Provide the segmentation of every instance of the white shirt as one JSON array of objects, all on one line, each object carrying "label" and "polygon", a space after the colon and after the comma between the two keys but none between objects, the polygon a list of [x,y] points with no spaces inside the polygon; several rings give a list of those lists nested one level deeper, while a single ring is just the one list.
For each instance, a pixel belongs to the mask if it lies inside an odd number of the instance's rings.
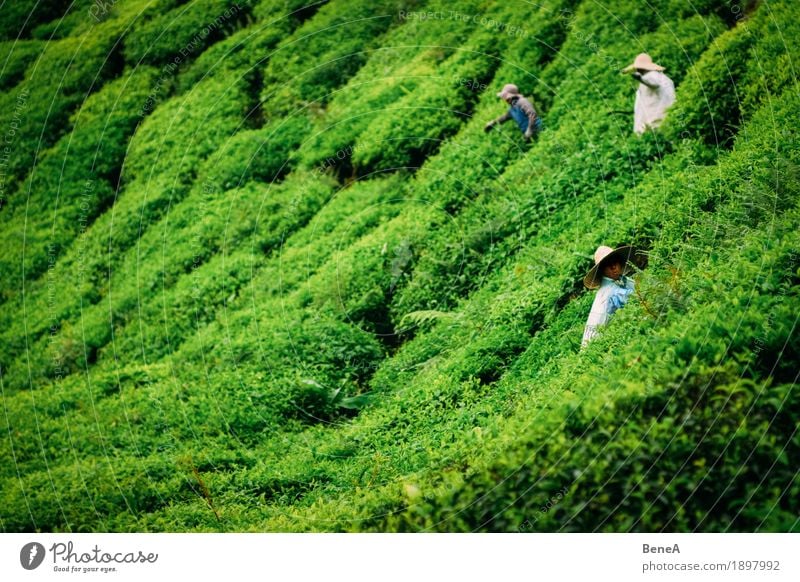
[{"label": "white shirt", "polygon": [[634,114],[634,132],[641,135],[649,128],[657,128],[665,117],[667,108],[673,104],[676,99],[673,81],[663,73],[656,71],[648,71],[641,78],[656,88],[649,87],[643,83],[639,83],[635,101]]},{"label": "white shirt", "polygon": [[582,347],[597,335],[599,327],[606,324],[615,311],[625,305],[634,288],[634,281],[629,277],[623,276],[617,281],[604,276],[594,299],[583,335]]}]

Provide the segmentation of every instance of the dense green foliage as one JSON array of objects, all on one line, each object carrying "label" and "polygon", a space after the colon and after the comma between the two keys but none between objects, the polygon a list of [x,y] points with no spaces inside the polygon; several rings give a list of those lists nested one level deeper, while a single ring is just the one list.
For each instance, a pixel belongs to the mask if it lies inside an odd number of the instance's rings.
[{"label": "dense green foliage", "polygon": [[[800,531],[800,479],[793,460],[800,458],[800,333],[800,95],[793,63],[800,62],[800,29],[792,0],[681,2],[548,0],[534,4],[483,1],[120,0],[113,2],[7,2],[0,7],[0,128],[4,148],[0,162],[0,390],[3,406],[0,457],[0,530],[26,531]],[[597,245],[633,243],[647,254],[634,298],[586,349],[579,347],[592,296],[580,283]],[[660,131],[632,134],[633,81],[619,72],[642,50],[668,68],[679,98]],[[504,110],[495,93],[507,82],[516,82],[542,113],[546,129],[529,145],[511,123],[485,134],[482,126]]]}]

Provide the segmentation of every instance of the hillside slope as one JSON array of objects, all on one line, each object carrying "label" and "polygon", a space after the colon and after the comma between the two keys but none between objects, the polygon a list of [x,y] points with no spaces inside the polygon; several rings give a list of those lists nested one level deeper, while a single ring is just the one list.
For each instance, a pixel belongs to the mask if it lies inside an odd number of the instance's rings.
[{"label": "hillside slope", "polygon": [[[799,25],[792,0],[729,2],[545,0],[539,4],[440,0],[120,0],[101,10],[90,0],[0,7],[0,129],[8,146],[0,159],[0,382],[5,430],[0,447],[0,530],[25,531],[800,531],[800,391],[800,158]],[[597,246],[629,243],[647,254],[634,298],[585,350],[579,342],[593,296],[580,284]],[[619,72],[644,50],[666,67],[677,88],[677,101],[659,132],[632,133],[633,80]],[[542,113],[546,129],[529,145],[511,124],[485,134],[484,124],[505,110],[495,93],[507,82],[516,82]]]}]

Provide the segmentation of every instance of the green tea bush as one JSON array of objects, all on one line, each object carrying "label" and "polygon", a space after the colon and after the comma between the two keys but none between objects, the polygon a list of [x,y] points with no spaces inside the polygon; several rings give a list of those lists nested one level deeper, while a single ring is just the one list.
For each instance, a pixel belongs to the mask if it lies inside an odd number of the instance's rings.
[{"label": "green tea bush", "polygon": [[[235,117],[223,117],[217,103],[233,114],[242,113],[230,93],[244,85],[230,86],[230,80],[237,74],[233,72],[223,77],[205,80],[201,85],[203,91],[196,90],[183,98],[176,97],[161,107],[144,122],[132,141],[124,175],[129,180],[136,178],[145,171],[148,184],[145,188],[128,188],[135,192],[143,190],[145,197],[147,212],[141,215],[157,217],[167,209],[166,202],[184,196],[180,193],[187,190],[179,185],[195,175],[198,159],[214,142],[208,139],[220,139],[226,130],[218,131],[226,119],[233,121]],[[235,173],[242,165],[234,166],[234,172],[228,172],[214,160],[205,166],[211,169],[202,173],[203,187],[213,188],[220,182],[225,185],[242,178]],[[140,219],[138,226],[128,231],[126,221],[118,216],[116,221],[121,224],[112,231],[114,240],[121,244],[118,248],[124,248],[145,222]],[[110,338],[111,329],[105,321],[98,320],[91,335],[97,339],[88,353],[93,354]],[[77,342],[68,337],[65,341],[65,362],[73,362],[79,355],[71,349]],[[157,181],[170,184],[168,188],[150,187],[152,176],[161,172],[169,173]],[[81,258],[82,275],[94,279],[96,271],[86,265],[86,251]],[[262,172],[255,175],[262,176],[266,169],[258,170],[257,162],[248,164],[244,172]],[[264,162],[283,165],[283,160],[262,154]],[[219,102],[209,101],[209,90],[219,90]],[[213,110],[216,124],[203,124],[204,117],[210,115]],[[166,135],[158,135],[164,122],[171,128]],[[259,145],[258,141],[248,141],[246,137],[233,142]],[[58,317],[51,307],[49,320]],[[173,143],[184,148],[176,152],[172,147]],[[148,99],[142,106],[145,113],[150,103]],[[195,106],[202,101],[206,109]],[[52,366],[42,366],[43,370],[52,369]],[[118,212],[126,206],[118,205]],[[247,95],[240,93],[243,101]]]},{"label": "green tea bush", "polygon": [[[34,319],[39,321],[28,332],[41,339],[47,330],[57,331],[66,315],[77,314],[81,300],[91,298],[96,302],[112,285],[117,273],[108,267],[108,256],[130,248],[146,226],[162,217],[174,202],[183,198],[189,191],[187,181],[198,172],[197,167],[218,141],[223,139],[235,129],[242,114],[241,103],[245,96],[224,79],[211,79],[203,85],[207,92],[191,94],[182,99],[173,98],[140,125],[127,150],[123,179],[125,186],[123,193],[115,198],[114,214],[102,215],[80,238],[59,266],[39,288],[32,299],[43,307]],[[111,334],[110,326],[104,321],[97,324],[86,345],[90,360]],[[54,299],[48,291],[55,281],[62,282],[76,280],[83,295],[68,294]],[[63,349],[67,371],[84,358],[73,350],[76,340],[65,338]],[[39,372],[53,371],[52,365],[42,365]],[[215,123],[206,123],[205,118],[213,113]],[[215,91],[219,101],[206,101]],[[160,126],[162,122],[171,127],[165,134]],[[22,337],[16,332],[18,345],[22,346]],[[128,259],[136,261],[135,251]],[[201,192],[204,186],[200,183],[196,189]],[[59,361],[57,349],[55,361]],[[202,102],[206,109],[198,106]]]},{"label": "green tea bush", "polygon": [[749,19],[741,20],[738,26],[750,30],[755,37],[754,47],[750,55],[743,81],[743,91],[740,108],[745,118],[752,114],[772,99],[777,97],[788,88],[796,87],[796,78],[790,73],[797,55],[797,48],[795,44],[786,40],[796,36],[797,20],[790,17],[793,6],[785,2],[778,2],[767,10],[759,10]]},{"label": "green tea bush", "polygon": [[688,137],[702,139],[705,143],[723,148],[728,147],[737,131],[741,120],[741,103],[743,96],[739,94],[753,41],[753,36],[748,27],[740,25],[716,38],[709,49],[689,72],[682,87],[678,101],[671,109],[665,130],[668,137],[677,139]]},{"label": "green tea bush", "polygon": [[14,182],[20,181],[34,164],[40,151],[49,147],[69,130],[69,115],[81,104],[88,94],[96,90],[107,80],[119,75],[123,68],[118,49],[118,37],[122,30],[118,22],[110,21],[79,37],[72,37],[48,43],[27,70],[24,80],[0,97],[0,126],[6,128],[13,143],[5,169],[8,192],[14,192]]},{"label": "green tea bush", "polygon": [[[7,40],[13,40],[19,38],[26,38],[30,31],[39,24],[51,20],[57,15],[64,14],[73,3],[66,0],[18,0],[20,1],[4,5],[0,15],[0,39]],[[87,3],[82,1],[78,6],[83,9]]]},{"label": "green tea bush", "polygon": [[15,41],[4,41],[0,42],[0,58],[3,64],[0,70],[0,88],[4,90],[8,90],[12,88],[23,79],[28,68],[42,51],[44,47],[43,43],[36,41],[17,40]]},{"label": "green tea bush", "polygon": [[[258,272],[253,271],[252,278],[242,292],[241,301],[231,307],[231,325],[241,310],[248,311],[247,306],[252,303],[256,309],[271,309],[275,301],[286,295],[302,296],[296,292],[308,283],[309,277],[322,267],[338,249],[348,246],[406,208],[394,198],[400,182],[396,179],[363,181],[332,193],[326,204],[316,213],[306,226],[285,237],[281,236],[280,246],[271,254]],[[245,251],[252,258],[249,247]]]},{"label": "green tea bush", "polygon": [[[146,97],[156,76],[153,69],[141,67],[124,77],[109,83],[86,100],[71,120],[72,132],[59,140],[54,147],[42,153],[26,184],[26,192],[11,199],[7,212],[14,212],[11,221],[19,226],[0,235],[0,244],[11,250],[0,262],[0,269],[9,274],[2,282],[2,295],[10,297],[18,291],[23,271],[27,277],[37,277],[70,245],[77,235],[86,231],[100,212],[112,204],[127,147],[127,139],[140,120],[136,109]],[[17,247],[11,242],[25,236],[26,247]]]},{"label": "green tea bush", "polygon": [[[591,126],[578,122],[564,123],[557,133],[543,134],[532,153],[542,152],[531,159],[522,158],[509,168],[493,189],[487,186],[477,199],[478,203],[444,226],[442,237],[431,241],[421,253],[412,281],[399,297],[393,309],[397,313],[433,308],[447,310],[467,292],[483,285],[485,275],[507,259],[530,236],[541,235],[543,222],[555,212],[581,202],[599,190],[610,200],[619,195],[630,179],[629,175],[619,175],[625,168],[614,169],[621,155],[631,155],[630,163],[633,168],[640,167],[647,158],[648,150],[635,149],[629,139],[621,139],[615,136],[620,130],[617,119],[605,118]],[[559,170],[545,173],[541,171],[557,159],[561,160]],[[617,144],[621,151],[616,152],[611,147],[594,145],[604,142]],[[589,148],[583,141],[590,130],[592,135]],[[569,149],[565,148],[562,143],[570,143]]]},{"label": "green tea bush", "polygon": [[[436,83],[437,68],[455,46],[460,46],[472,30],[468,27],[458,26],[447,20],[404,19],[401,24],[388,32],[379,47],[370,53],[366,63],[333,98],[315,122],[316,132],[297,150],[302,167],[315,167],[332,170],[341,177],[349,177],[352,173],[352,156],[357,138],[377,116],[394,115],[382,109],[405,95],[411,95],[421,83]],[[427,6],[432,10],[447,7],[432,3]],[[439,83],[446,84],[457,79],[439,79]],[[427,44],[426,50],[420,50],[420,44]]]},{"label": "green tea bush", "polygon": [[[189,89],[202,78],[231,70],[247,70],[246,66],[251,67],[257,78],[261,63],[267,60],[277,44],[317,11],[324,2],[316,2],[310,3],[306,0],[293,0],[289,2],[282,0],[266,0],[252,5],[252,17],[256,20],[251,25],[234,32],[230,36],[211,45],[179,73],[178,86],[183,92]],[[260,78],[259,84],[254,90],[257,94],[260,90]]]},{"label": "green tea bush", "polygon": [[[253,267],[261,263],[261,257],[279,251],[281,243],[288,233],[309,221],[331,195],[330,186],[298,176],[293,180],[275,187],[251,182],[238,190],[228,190],[222,198],[214,191],[206,192],[204,198],[191,197],[174,209],[167,219],[177,235],[165,245],[161,235],[142,237],[138,250],[140,259],[160,267],[146,272],[139,267],[139,286],[126,288],[116,295],[114,313],[124,321],[129,320],[133,294],[159,294],[161,300],[138,307],[139,313],[129,326],[116,331],[114,344],[108,346],[109,356],[146,354],[148,358],[162,355],[166,349],[175,350],[195,328],[212,319],[220,306],[228,304],[253,277]],[[97,315],[86,318],[103,326],[104,320],[99,309]],[[119,279],[125,281],[134,274],[123,272]]]},{"label": "green tea bush", "polygon": [[[380,18],[357,21],[356,27],[365,27],[361,34],[348,34],[347,43],[330,41],[330,35],[343,35],[345,27],[337,8],[324,7],[318,16],[307,22],[292,35],[282,41],[272,53],[262,78],[259,69],[261,60],[249,59],[248,65],[256,69],[252,76],[257,88],[263,85],[287,90],[292,86],[305,83],[318,98],[323,98],[346,80],[347,68],[342,65],[342,59],[353,62],[354,67],[360,63],[361,51],[375,41],[374,36],[383,32],[392,22],[391,14]],[[221,155],[225,161],[216,167],[218,174],[212,178],[224,187],[229,187],[251,178],[269,181],[277,178],[288,172],[294,165],[292,152],[308,138],[310,124],[319,106],[304,89],[302,97],[297,99],[291,109],[287,109],[289,97],[282,93],[261,95],[265,102],[258,103],[251,112],[256,117],[249,123],[264,126],[237,135],[229,143],[230,150]],[[322,68],[308,65],[321,58],[317,42],[336,48],[328,56],[332,64],[324,64]],[[348,18],[352,17],[351,12],[366,9],[354,7],[351,3],[348,7]],[[298,42],[298,37],[303,40],[300,51],[292,46]],[[330,69],[335,63],[335,71],[322,72],[326,67]],[[303,75],[314,75],[313,79],[305,79]],[[274,114],[283,114],[280,119]]]},{"label": "green tea bush", "polygon": [[[13,530],[74,531],[85,531],[91,529],[95,523],[102,523],[120,510],[135,516],[141,512],[150,512],[166,504],[165,498],[179,496],[185,498],[195,495],[188,475],[175,472],[175,465],[162,457],[143,459],[135,457],[115,457],[120,466],[94,462],[55,468],[51,473],[41,472],[28,475],[24,484],[17,483],[4,488],[4,503],[20,503],[30,509],[28,517],[18,521],[12,516],[3,516],[5,522]],[[43,483],[57,483],[55,490]]]},{"label": "green tea bush", "polygon": [[198,54],[211,45],[235,31],[248,17],[252,7],[251,0],[210,0],[202,3],[190,3],[177,6],[152,19],[143,22],[132,30],[125,38],[125,58],[127,62],[135,65],[142,64],[163,65],[176,59],[180,64],[187,56]]},{"label": "green tea bush", "polygon": [[[235,69],[224,75],[203,80],[194,91],[182,97],[175,97],[156,109],[157,113],[147,118],[134,136],[126,162],[124,176],[128,184],[121,197],[126,203],[116,205],[117,218],[116,223],[104,219],[104,225],[93,230],[69,260],[73,267],[65,272],[73,271],[77,260],[82,278],[97,282],[100,275],[98,268],[103,258],[102,248],[110,243],[120,250],[126,248],[144,225],[164,214],[171,200],[180,200],[189,190],[184,184],[198,173],[197,166],[218,140],[230,135],[237,127],[237,120],[246,113],[248,83]],[[284,159],[275,155],[275,150],[252,136],[244,135],[231,141],[231,147],[237,150],[242,146],[259,148],[252,163],[247,163],[243,155],[229,155],[225,160],[232,168],[220,163],[220,155],[198,170],[204,183],[196,189],[221,187],[228,188],[251,177],[270,178],[284,166]],[[143,100],[138,110],[140,114],[147,114],[163,99],[160,77],[156,88]],[[124,217],[126,209],[140,215],[139,226]],[[50,307],[50,319],[60,320],[63,309]],[[111,240],[105,239],[104,228],[110,228]],[[209,99],[209,92],[218,96],[218,100]],[[213,117],[214,123],[204,122],[209,115]],[[58,280],[64,280],[67,275],[59,273]],[[140,194],[143,203],[136,207]],[[170,129],[163,133],[164,123]],[[90,293],[96,297],[96,292],[93,288]],[[142,180],[137,183],[136,178],[141,175]],[[71,297],[73,305],[77,297]]]},{"label": "green tea bush", "polygon": [[306,137],[310,129],[309,119],[301,113],[296,116],[286,118],[259,129],[240,131],[225,142],[209,163],[205,180],[224,190],[232,188],[251,180],[270,183],[280,179],[291,171],[293,164],[292,155],[295,149]]},{"label": "green tea bush", "polygon": [[320,8],[326,4],[327,0],[314,1],[310,2],[307,0],[259,0],[253,3],[253,14],[257,21],[271,24],[274,20],[286,17],[302,22],[312,18]]},{"label": "green tea bush", "polygon": [[[167,172],[176,179],[185,181],[196,175],[201,161],[215,150],[215,145],[227,138],[238,128],[245,113],[247,98],[244,85],[234,72],[223,77],[208,79],[200,83],[187,95],[174,97],[166,101],[147,116],[133,137],[123,175],[124,179],[129,181],[139,178],[146,178]],[[148,100],[142,103],[142,112],[147,113],[150,106]]]},{"label": "green tea bush", "polygon": [[[264,70],[262,98],[267,119],[288,114],[300,104],[326,101],[330,90],[343,84],[366,60],[366,50],[377,44],[378,39],[396,20],[398,11],[416,6],[416,2],[410,5],[388,0],[377,4],[363,0],[344,2],[334,0],[324,6],[307,22],[281,43]],[[301,46],[301,51],[294,50],[295,45]]]},{"label": "green tea bush", "polygon": [[360,139],[354,145],[353,164],[360,175],[387,170],[420,166],[423,160],[436,151],[441,141],[456,131],[464,120],[468,119],[478,95],[462,80],[467,79],[484,86],[489,79],[495,59],[485,52],[492,44],[488,35],[484,34],[471,44],[440,65],[440,76],[422,83],[414,92],[399,100],[368,126]]}]

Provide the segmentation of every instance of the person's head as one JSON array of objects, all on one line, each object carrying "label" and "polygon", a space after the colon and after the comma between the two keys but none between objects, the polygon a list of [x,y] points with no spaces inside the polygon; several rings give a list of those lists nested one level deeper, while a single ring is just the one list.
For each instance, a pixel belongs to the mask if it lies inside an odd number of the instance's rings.
[{"label": "person's head", "polygon": [[603,276],[616,280],[620,278],[624,272],[625,266],[622,260],[617,256],[612,256],[601,265],[601,272]]},{"label": "person's head", "polygon": [[496,95],[508,103],[511,104],[515,99],[520,97],[519,89],[516,85],[512,84],[505,84],[503,89]]}]

